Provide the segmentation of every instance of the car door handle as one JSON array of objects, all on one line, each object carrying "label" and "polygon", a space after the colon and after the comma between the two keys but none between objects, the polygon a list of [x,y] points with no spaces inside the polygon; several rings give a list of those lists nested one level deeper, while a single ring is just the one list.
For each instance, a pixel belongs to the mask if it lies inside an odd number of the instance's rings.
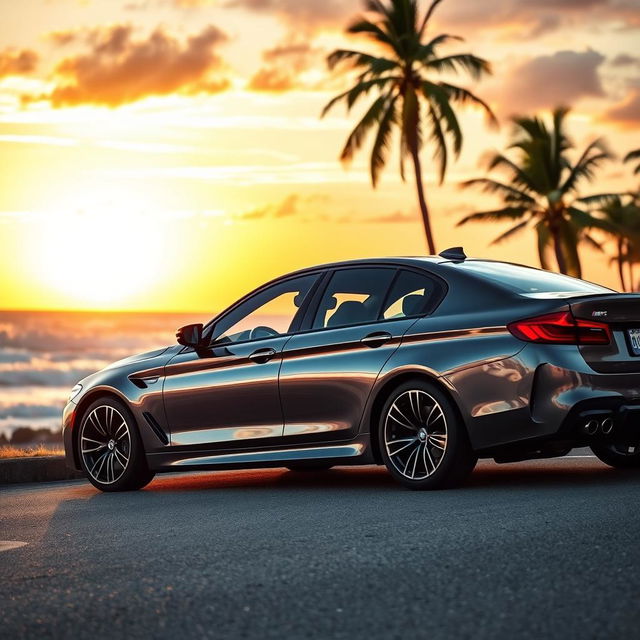
[{"label": "car door handle", "polygon": [[272,359],[276,352],[273,348],[262,348],[264,349],[259,349],[253,352],[249,355],[249,359],[255,362],[260,364],[265,363]]},{"label": "car door handle", "polygon": [[381,331],[369,334],[361,339],[360,342],[365,345],[369,347],[373,348],[381,346],[387,342],[392,339],[392,335],[387,332]]}]

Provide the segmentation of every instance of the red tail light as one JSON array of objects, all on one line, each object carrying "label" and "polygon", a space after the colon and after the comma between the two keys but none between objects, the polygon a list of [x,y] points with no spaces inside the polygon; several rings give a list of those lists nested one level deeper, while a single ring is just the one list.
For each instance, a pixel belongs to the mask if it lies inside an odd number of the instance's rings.
[{"label": "red tail light", "polygon": [[541,343],[596,345],[605,345],[611,342],[610,328],[607,324],[574,318],[569,311],[548,314],[511,323],[507,325],[508,330],[516,337],[524,341]]}]

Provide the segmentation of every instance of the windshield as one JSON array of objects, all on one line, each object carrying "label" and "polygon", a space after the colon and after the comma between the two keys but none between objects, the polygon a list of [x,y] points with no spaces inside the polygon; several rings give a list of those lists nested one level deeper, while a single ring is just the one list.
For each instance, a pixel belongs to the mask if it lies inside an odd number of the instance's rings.
[{"label": "windshield", "polygon": [[529,294],[532,298],[536,294],[543,294],[554,293],[558,298],[564,295],[568,297],[583,294],[609,294],[614,291],[599,285],[565,275],[513,264],[497,262],[481,261],[466,261],[457,264],[455,268],[460,268],[480,274],[485,279],[499,284],[512,291],[523,294]]}]

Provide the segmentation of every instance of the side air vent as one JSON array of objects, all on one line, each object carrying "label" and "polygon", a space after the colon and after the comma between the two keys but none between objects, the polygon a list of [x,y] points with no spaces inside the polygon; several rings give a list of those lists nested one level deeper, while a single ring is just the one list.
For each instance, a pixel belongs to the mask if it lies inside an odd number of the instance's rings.
[{"label": "side air vent", "polygon": [[464,252],[463,247],[451,247],[439,253],[439,256],[448,260],[457,261],[464,261],[467,257]]},{"label": "side air vent", "polygon": [[143,415],[146,421],[155,434],[159,439],[165,445],[169,444],[169,438],[165,432],[152,415],[148,412],[144,412]]}]

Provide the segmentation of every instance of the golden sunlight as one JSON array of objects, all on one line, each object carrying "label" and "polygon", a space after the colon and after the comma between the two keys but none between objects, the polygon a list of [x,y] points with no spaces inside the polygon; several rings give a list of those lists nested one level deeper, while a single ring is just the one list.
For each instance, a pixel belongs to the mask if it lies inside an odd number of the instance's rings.
[{"label": "golden sunlight", "polygon": [[88,307],[101,308],[120,308],[128,303],[135,305],[134,296],[156,282],[164,270],[163,253],[164,242],[163,225],[155,224],[149,202],[142,193],[126,190],[116,193],[108,193],[86,187],[77,192],[65,208],[51,213],[40,223],[32,248],[37,278],[67,297]]}]

